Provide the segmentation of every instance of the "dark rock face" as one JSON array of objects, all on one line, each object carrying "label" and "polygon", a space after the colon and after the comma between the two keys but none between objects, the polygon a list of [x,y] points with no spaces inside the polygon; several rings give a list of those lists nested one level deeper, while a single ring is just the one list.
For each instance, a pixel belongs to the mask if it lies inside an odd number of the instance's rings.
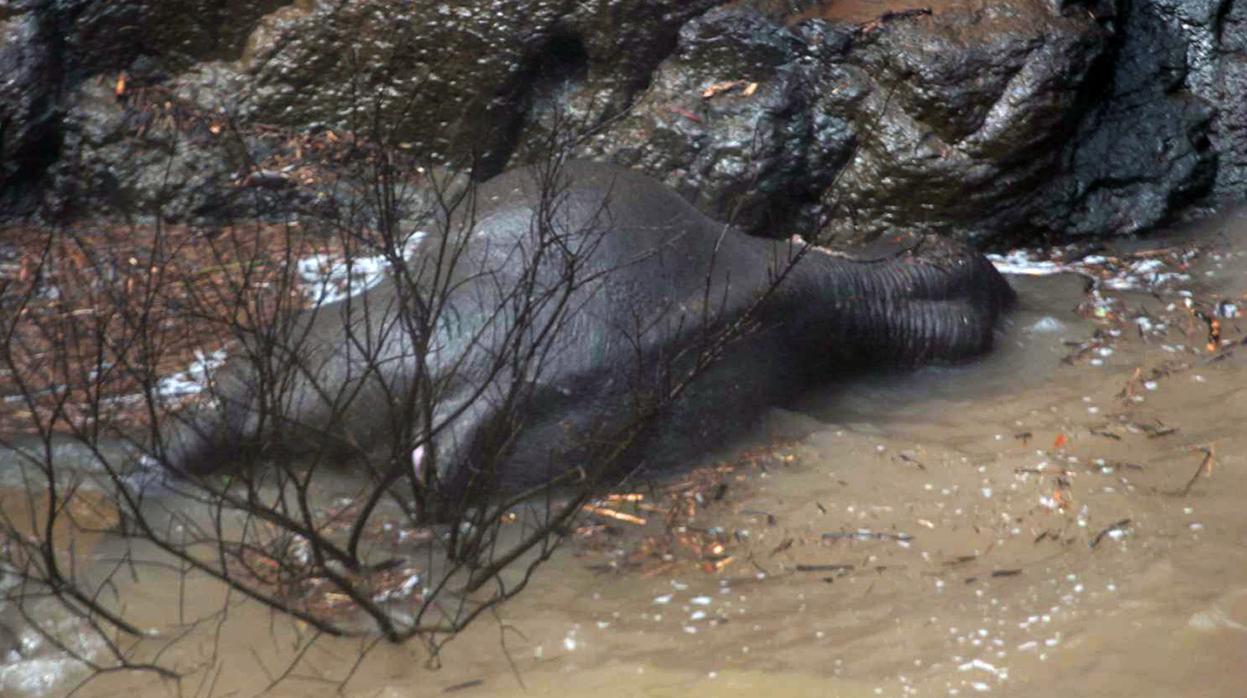
[{"label": "dark rock face", "polygon": [[1247,190],[1247,101],[1242,96],[1247,93],[1247,2],[1239,0],[1224,9],[1217,17],[1219,24],[1215,35],[1218,39],[1215,56],[1207,65],[1200,65],[1200,80],[1195,91],[1207,101],[1217,105],[1218,109],[1213,119],[1210,138],[1215,151],[1222,154],[1218,171],[1217,188],[1219,193],[1226,197],[1241,198]]},{"label": "dark rock face", "polygon": [[1136,3],[1123,6],[1113,63],[1103,78],[1105,95],[1084,118],[1071,149],[1070,174],[1061,193],[1070,203],[1061,219],[1050,221],[1049,227],[1083,235],[1138,232],[1158,224],[1183,205],[1209,192],[1216,172],[1216,152],[1208,146],[1208,125],[1217,108],[1192,93],[1188,84],[1187,37],[1159,11],[1159,5]]},{"label": "dark rock face", "polygon": [[[126,123],[115,100],[110,100],[97,81],[103,77],[115,78],[124,70],[131,86],[165,82],[173,71],[209,59],[237,56],[258,18],[289,0],[135,0],[101,2],[93,0],[18,0],[0,7],[0,156],[0,214],[27,213],[38,199],[29,190],[43,184],[53,212],[104,203],[123,210],[137,203],[149,204],[163,197],[160,191],[180,185],[179,178],[162,175],[169,170],[168,145],[139,137],[126,148],[114,147],[135,132],[136,123]],[[131,180],[137,187],[135,198],[112,199],[118,192],[117,180]],[[73,165],[73,176],[47,177],[48,171],[65,173]],[[215,166],[201,160],[196,167]]]},{"label": "dark rock face", "polygon": [[235,190],[235,174],[244,165],[242,157],[204,141],[192,131],[171,127],[172,115],[139,109],[115,98],[113,86],[87,82],[64,103],[65,115],[60,134],[63,155],[48,170],[49,189],[44,205],[57,213],[80,214],[84,201],[102,200],[120,214],[139,214],[159,210],[172,219],[193,217]]},{"label": "dark rock face", "polygon": [[819,25],[790,30],[750,9],[715,10],[684,25],[676,51],[658,67],[651,85],[626,114],[582,149],[583,155],[606,159],[653,174],[719,220],[730,220],[754,232],[777,235],[811,229],[822,207],[819,200],[851,153],[856,128],[848,116],[866,87],[862,77],[841,61],[851,45],[851,32]]},{"label": "dark rock face", "polygon": [[1247,191],[1247,103],[1243,91],[1247,86],[1247,3],[1242,0],[1152,0],[1142,4],[1136,1],[1134,11],[1151,21],[1147,33],[1156,42],[1169,42],[1171,55],[1181,68],[1184,91],[1198,98],[1211,107],[1205,135],[1218,158],[1214,189],[1217,197],[1241,199]]},{"label": "dark rock face", "polygon": [[0,9],[0,195],[0,207],[19,207],[20,200],[40,171],[55,159],[58,146],[56,136],[58,118],[55,86],[59,83],[58,66],[54,56],[56,41],[36,13],[18,6],[5,16],[5,10]]},{"label": "dark rock face", "polygon": [[240,123],[372,133],[434,162],[471,160],[484,178],[564,143],[581,156],[614,161],[655,175],[712,215],[764,235],[821,232],[831,241],[858,242],[892,229],[938,233],[985,243],[1136,232],[1155,226],[1191,205],[1244,196],[1247,176],[1247,0],[946,0],[927,12],[903,12],[871,20],[849,4],[810,0],[519,0],[416,2],[405,0],[126,0],[26,0],[0,10],[0,212],[119,210],[197,216],[219,211],[250,167],[247,155],[162,126],[110,89],[123,70],[130,87],[160,86],[170,100],[205,114],[229,113]]},{"label": "dark rock face", "polygon": [[[237,58],[257,21],[277,8],[290,4],[291,0],[118,0],[104,2],[97,0],[51,0],[41,4],[41,14],[56,25],[65,39],[65,59],[68,72],[80,76],[135,67],[133,62],[141,58],[148,68],[159,66],[159,71],[175,71],[205,60]],[[138,72],[145,72],[141,63]]]},{"label": "dark rock face", "polygon": [[243,97],[229,106],[260,122],[299,126],[316,123],[362,126],[375,116],[385,123],[386,135],[437,157],[469,154],[482,161],[484,177],[502,170],[509,159],[527,116],[541,100],[554,98],[582,108],[590,120],[620,111],[646,83],[657,62],[670,50],[681,24],[714,5],[717,0],[521,0],[418,2],[373,1],[369,2],[308,2],[286,8],[261,20],[240,62],[201,65],[178,80],[209,106],[244,87]]},{"label": "dark rock face", "polygon": [[1032,1],[951,10],[941,15],[901,22],[869,36],[851,57],[874,80],[875,88],[862,106],[863,143],[842,181],[846,207],[851,213],[833,224],[840,237],[870,237],[895,226],[983,239],[1033,230],[1035,218],[1056,203],[1042,193],[1065,173],[1062,148],[1074,129],[1086,92],[1095,88],[1087,82],[1107,46],[1109,33],[1086,14],[1063,17]]}]

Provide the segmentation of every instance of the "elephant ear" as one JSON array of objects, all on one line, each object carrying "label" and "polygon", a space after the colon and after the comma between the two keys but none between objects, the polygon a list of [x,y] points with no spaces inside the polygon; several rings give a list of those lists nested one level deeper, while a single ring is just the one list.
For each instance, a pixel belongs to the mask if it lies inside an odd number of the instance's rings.
[{"label": "elephant ear", "polygon": [[[577,468],[561,467],[561,463],[593,463],[592,447],[610,435],[602,430],[603,413],[628,408],[625,400],[610,401],[609,390],[599,385],[561,386],[544,381],[528,381],[514,387],[518,394],[509,400],[485,392],[474,394],[472,404],[464,405],[448,399],[445,411],[456,415],[436,437],[437,468],[443,497],[466,504],[499,491],[533,488],[558,478]],[[607,401],[610,406],[594,409],[586,405],[586,396],[581,389]]]}]

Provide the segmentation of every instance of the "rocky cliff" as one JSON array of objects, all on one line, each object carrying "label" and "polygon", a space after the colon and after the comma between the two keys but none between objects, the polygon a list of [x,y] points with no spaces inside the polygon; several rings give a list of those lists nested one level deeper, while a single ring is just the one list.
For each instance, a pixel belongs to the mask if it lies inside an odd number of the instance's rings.
[{"label": "rocky cliff", "polygon": [[[209,219],[254,171],[253,154],[212,145],[221,127],[368,132],[430,162],[473,160],[483,177],[544,151],[554,138],[586,157],[613,160],[657,175],[709,212],[765,235],[820,230],[831,240],[854,241],[892,229],[932,231],[991,244],[1142,231],[1195,206],[1242,198],[1247,188],[1247,0],[916,0],[489,0],[267,0],[19,0],[0,5],[0,205],[8,215],[162,211]],[[161,95],[159,114],[141,110],[129,95],[144,88]]]}]

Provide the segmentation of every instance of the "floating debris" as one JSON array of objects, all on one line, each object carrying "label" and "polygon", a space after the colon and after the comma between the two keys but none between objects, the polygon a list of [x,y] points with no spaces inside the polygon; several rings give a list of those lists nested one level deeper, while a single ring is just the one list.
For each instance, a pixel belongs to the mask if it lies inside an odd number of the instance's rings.
[{"label": "floating debris", "polygon": [[634,525],[643,526],[647,524],[647,519],[623,512],[592,504],[584,504],[581,509],[596,516],[604,517]]},{"label": "floating debris", "polygon": [[799,572],[831,572],[840,575],[847,574],[851,572],[855,569],[855,565],[849,564],[798,564],[795,569]]},{"label": "floating debris", "polygon": [[1208,446],[1197,449],[1205,455],[1194,473],[1182,489],[1174,494],[1178,496],[1184,496],[1188,495],[1195,484],[1201,476],[1205,476],[1211,477],[1212,473],[1215,450],[1215,446]]},{"label": "floating debris", "polygon": [[1110,525],[1095,535],[1089,543],[1089,547],[1093,549],[1097,547],[1104,538],[1107,537],[1118,540],[1126,535],[1126,530],[1131,524],[1131,519],[1127,518],[1116,522]]},{"label": "floating debris", "polygon": [[860,529],[856,531],[838,532],[826,532],[821,535],[822,540],[891,540],[901,542],[908,542],[913,540],[913,536],[905,533],[878,532],[865,529]]}]

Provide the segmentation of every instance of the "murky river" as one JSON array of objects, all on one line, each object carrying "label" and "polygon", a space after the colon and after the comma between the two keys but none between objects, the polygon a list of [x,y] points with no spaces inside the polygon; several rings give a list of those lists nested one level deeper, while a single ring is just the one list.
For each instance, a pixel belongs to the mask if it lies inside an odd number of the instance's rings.
[{"label": "murky river", "polygon": [[[885,696],[932,695],[1247,696],[1247,396],[1247,347],[1235,348],[1247,323],[1234,317],[1247,291],[1247,214],[1207,221],[1171,240],[1153,239],[1146,246],[1163,248],[1197,239],[1206,247],[1184,274],[1147,290],[1103,290],[1097,303],[1080,273],[1012,277],[1022,302],[1007,320],[995,354],[969,365],[846,380],[772,414],[758,440],[778,435],[781,467],[737,470],[724,497],[700,509],[695,524],[733,532],[735,560],[710,574],[690,561],[647,572],[609,564],[641,535],[625,529],[605,546],[574,542],[548,562],[528,591],[445,646],[435,669],[422,648],[376,645],[353,671],[361,643],[321,639],[270,695],[423,696],[427,695],[632,696]],[[255,695],[294,659],[294,628],[238,600],[229,612],[168,650],[182,664],[208,667],[181,684],[185,695]],[[222,593],[196,583],[179,607],[179,588],[155,571],[137,584],[130,611],[142,624],[166,628],[170,619],[218,608]],[[120,675],[92,682],[80,696],[171,696],[175,689],[152,678]],[[1207,321],[1220,307],[1223,345],[1210,347]],[[10,671],[6,690],[16,692],[18,673]],[[1096,252],[1103,258],[1127,253],[1122,248]],[[1147,277],[1146,254],[1133,267]]]}]

